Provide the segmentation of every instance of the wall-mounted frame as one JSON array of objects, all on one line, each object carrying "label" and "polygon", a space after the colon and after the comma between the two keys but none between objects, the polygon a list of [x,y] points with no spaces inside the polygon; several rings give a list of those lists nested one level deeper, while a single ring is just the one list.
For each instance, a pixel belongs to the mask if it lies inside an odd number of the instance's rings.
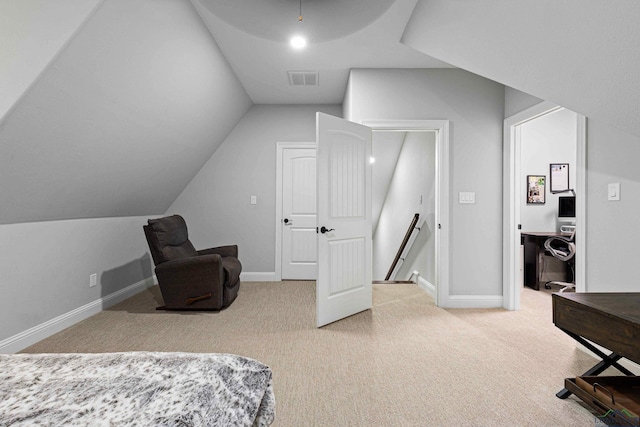
[{"label": "wall-mounted frame", "polygon": [[526,193],[527,204],[545,204],[546,188],[546,175],[527,175],[527,195]]},{"label": "wall-mounted frame", "polygon": [[550,163],[550,192],[553,193],[565,192],[570,189],[569,184],[569,163]]}]

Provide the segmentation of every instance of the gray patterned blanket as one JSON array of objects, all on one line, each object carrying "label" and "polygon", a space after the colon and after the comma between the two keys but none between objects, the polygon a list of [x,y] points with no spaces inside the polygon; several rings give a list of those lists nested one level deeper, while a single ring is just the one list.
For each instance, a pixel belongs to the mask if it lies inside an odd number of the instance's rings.
[{"label": "gray patterned blanket", "polygon": [[272,386],[272,373],[269,367],[249,358],[227,354],[131,352],[127,353],[81,354],[28,354],[0,355],[0,426],[184,426],[267,426],[273,422],[275,415],[275,401]]}]

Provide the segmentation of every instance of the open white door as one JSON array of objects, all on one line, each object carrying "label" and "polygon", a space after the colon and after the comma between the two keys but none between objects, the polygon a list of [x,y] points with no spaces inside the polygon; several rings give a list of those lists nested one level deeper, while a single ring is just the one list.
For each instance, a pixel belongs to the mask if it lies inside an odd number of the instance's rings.
[{"label": "open white door", "polygon": [[317,316],[317,326],[320,327],[371,308],[372,304],[372,277],[371,166],[369,160],[371,152],[371,128],[322,113],[316,113],[317,135],[317,211],[318,237],[318,270],[316,290]]}]

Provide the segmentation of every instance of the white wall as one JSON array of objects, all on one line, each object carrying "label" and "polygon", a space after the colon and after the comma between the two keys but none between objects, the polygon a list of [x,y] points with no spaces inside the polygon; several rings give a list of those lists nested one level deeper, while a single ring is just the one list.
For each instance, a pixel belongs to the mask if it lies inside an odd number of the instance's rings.
[{"label": "white wall", "polygon": [[417,239],[396,277],[398,281],[407,279],[407,271],[411,272],[416,268],[430,283],[435,283],[434,264],[435,237],[434,233],[435,209],[435,134],[431,132],[406,132],[404,141],[384,202],[375,235],[373,237],[373,280],[384,280],[387,273],[415,213],[418,213],[425,222],[419,231],[420,239]]},{"label": "white wall", "polygon": [[[180,214],[185,217],[189,230],[190,237],[197,249],[228,244],[239,244],[239,258],[243,265],[243,273],[275,273],[276,181],[276,142],[314,142],[316,138],[315,113],[319,111],[338,116],[342,115],[340,105],[296,106],[256,105],[243,117],[224,142],[166,212]],[[257,195],[257,205],[250,205],[250,195]]]},{"label": "white wall", "polygon": [[[452,122],[451,141],[451,196],[450,223],[453,229],[443,231],[449,233],[451,250],[450,257],[450,295],[502,295],[502,149],[502,130],[504,114],[504,86],[461,70],[430,69],[426,70],[364,70],[356,69],[351,72],[348,94],[347,119],[357,122],[364,120],[447,119]],[[474,191],[476,195],[476,204],[457,204],[459,191]]]},{"label": "white wall", "polygon": [[[153,273],[152,262],[142,228],[148,217],[127,217],[26,223],[20,224],[0,225],[0,287],[2,294],[0,301],[0,342],[79,308],[151,277]],[[96,287],[89,288],[89,275],[97,273],[98,282]],[[45,332],[56,332],[55,326]]]},{"label": "white wall", "polygon": [[[576,124],[577,114],[567,109],[562,109],[540,117],[520,125],[521,145],[521,176],[519,180],[520,194],[520,221],[522,225],[522,231],[557,231],[559,226],[557,221],[558,205],[558,197],[563,196],[571,196],[571,193],[551,194],[550,163],[569,163],[569,182],[570,188],[576,188],[576,151],[577,129]],[[546,204],[527,204],[526,195],[527,188],[526,175],[544,175],[546,179]]]}]

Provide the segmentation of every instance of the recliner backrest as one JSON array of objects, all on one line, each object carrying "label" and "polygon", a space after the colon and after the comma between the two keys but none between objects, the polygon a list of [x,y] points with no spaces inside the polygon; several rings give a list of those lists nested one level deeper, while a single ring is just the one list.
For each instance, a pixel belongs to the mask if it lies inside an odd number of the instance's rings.
[{"label": "recliner backrest", "polygon": [[188,238],[188,232],[186,223],[180,215],[174,215],[166,217],[148,220],[148,225],[143,226],[148,243],[156,266],[162,263],[173,260],[196,256],[198,253]]}]

